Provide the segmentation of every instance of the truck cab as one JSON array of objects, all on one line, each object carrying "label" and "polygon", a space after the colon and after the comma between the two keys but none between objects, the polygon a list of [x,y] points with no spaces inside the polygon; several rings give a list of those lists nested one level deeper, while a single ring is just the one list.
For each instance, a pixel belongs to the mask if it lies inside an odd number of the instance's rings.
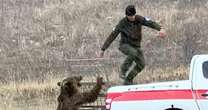
[{"label": "truck cab", "polygon": [[191,64],[189,78],[188,80],[174,81],[162,82],[146,84],[125,86],[117,86],[109,88],[107,92],[106,103],[106,109],[113,110],[208,110],[208,55],[195,55],[192,59]]},{"label": "truck cab", "polygon": [[194,95],[197,104],[199,108],[199,110],[207,110],[208,108],[208,55],[197,55],[195,56],[194,56],[192,60],[193,60],[191,65],[190,80],[192,83],[192,87],[193,93],[195,96]]}]

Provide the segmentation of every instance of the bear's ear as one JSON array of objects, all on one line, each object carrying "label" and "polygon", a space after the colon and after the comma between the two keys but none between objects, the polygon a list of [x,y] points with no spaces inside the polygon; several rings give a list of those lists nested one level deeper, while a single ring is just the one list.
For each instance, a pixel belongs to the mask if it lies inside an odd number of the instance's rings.
[{"label": "bear's ear", "polygon": [[61,86],[61,82],[58,82],[57,85],[60,86]]},{"label": "bear's ear", "polygon": [[82,76],[78,76],[78,80],[80,81],[84,78]]}]

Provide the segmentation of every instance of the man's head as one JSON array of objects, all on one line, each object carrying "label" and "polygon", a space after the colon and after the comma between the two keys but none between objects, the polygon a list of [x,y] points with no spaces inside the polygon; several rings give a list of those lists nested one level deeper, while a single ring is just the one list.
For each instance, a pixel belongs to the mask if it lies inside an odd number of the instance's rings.
[{"label": "man's head", "polygon": [[134,21],[135,19],[136,10],[134,5],[128,5],[126,8],[126,9],[125,13],[129,21]]}]

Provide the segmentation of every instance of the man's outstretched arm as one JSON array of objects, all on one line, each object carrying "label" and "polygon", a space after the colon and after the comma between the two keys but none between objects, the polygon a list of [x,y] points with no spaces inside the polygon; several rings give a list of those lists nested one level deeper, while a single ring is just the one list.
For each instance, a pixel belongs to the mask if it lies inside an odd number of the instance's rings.
[{"label": "man's outstretched arm", "polygon": [[111,33],[104,43],[101,49],[103,51],[105,51],[115,39],[118,35],[120,32],[117,30],[112,31]]},{"label": "man's outstretched arm", "polygon": [[101,48],[101,52],[100,52],[99,56],[101,59],[104,55],[104,52],[116,38],[120,32],[119,27],[120,29],[120,24],[118,24],[115,29],[114,29],[106,40]]},{"label": "man's outstretched arm", "polygon": [[164,28],[156,22],[149,19],[150,18],[143,17],[142,24],[143,25],[151,28],[159,31],[159,37],[164,38],[166,36],[166,32]]},{"label": "man's outstretched arm", "polygon": [[150,19],[146,17],[143,17],[142,24],[143,25],[151,28],[159,31],[162,29],[162,26],[157,23],[154,21],[153,21]]}]

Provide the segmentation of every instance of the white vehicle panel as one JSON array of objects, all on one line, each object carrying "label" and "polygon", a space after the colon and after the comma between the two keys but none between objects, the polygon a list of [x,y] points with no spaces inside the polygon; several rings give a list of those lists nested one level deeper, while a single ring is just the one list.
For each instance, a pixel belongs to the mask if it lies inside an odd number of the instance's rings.
[{"label": "white vehicle panel", "polygon": [[161,82],[157,83],[145,84],[138,85],[122,86],[117,86],[109,88],[108,93],[124,92],[131,91],[142,91],[157,90],[174,90],[187,89],[191,89],[191,81],[187,80],[182,80],[184,81],[177,81]]},{"label": "white vehicle panel", "polygon": [[196,101],[190,100],[152,100],[148,101],[122,101],[114,102],[113,101],[111,110],[164,110],[168,108],[171,108],[173,104],[175,108],[182,108],[184,110],[198,110],[197,106],[195,102]]}]

